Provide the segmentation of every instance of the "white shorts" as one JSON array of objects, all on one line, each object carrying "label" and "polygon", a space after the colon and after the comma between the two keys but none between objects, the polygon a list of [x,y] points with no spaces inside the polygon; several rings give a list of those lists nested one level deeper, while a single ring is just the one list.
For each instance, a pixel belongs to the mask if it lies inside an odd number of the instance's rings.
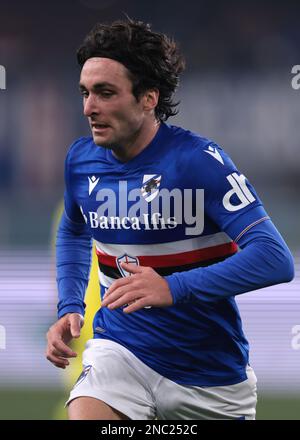
[{"label": "white shorts", "polygon": [[248,365],[247,370],[248,379],[240,383],[228,386],[205,387],[189,386],[180,385],[162,376],[146,365],[128,350],[119,344],[105,339],[92,339],[87,342],[83,355],[84,370],[71,392],[66,405],[76,398],[86,396],[92,397],[100,400],[134,420],[152,420],[156,418],[161,420],[243,419],[254,420],[257,397],[256,392],[256,377],[252,368]]}]

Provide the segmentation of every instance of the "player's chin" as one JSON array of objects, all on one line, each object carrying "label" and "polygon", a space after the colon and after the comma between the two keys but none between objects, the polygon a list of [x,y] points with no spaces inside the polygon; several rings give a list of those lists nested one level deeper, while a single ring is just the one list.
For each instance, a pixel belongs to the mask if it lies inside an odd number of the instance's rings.
[{"label": "player's chin", "polygon": [[93,134],[93,140],[96,145],[106,148],[111,148],[112,143],[107,137]]}]

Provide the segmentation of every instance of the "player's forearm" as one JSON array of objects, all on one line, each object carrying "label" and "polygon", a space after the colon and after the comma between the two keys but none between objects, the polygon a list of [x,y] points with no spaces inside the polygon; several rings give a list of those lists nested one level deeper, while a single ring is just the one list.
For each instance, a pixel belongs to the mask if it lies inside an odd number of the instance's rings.
[{"label": "player's forearm", "polygon": [[56,258],[57,276],[58,294],[59,298],[58,307],[58,318],[69,312],[76,312],[83,315],[85,306],[84,301],[84,295],[88,283],[91,261],[91,257],[92,241],[85,224],[80,224],[74,223],[63,213],[57,232],[56,249]]},{"label": "player's forearm", "polygon": [[258,289],[279,283],[291,281],[294,276],[294,267],[292,255],[284,242],[270,221],[251,230],[241,239],[240,244],[242,251],[224,261],[208,267],[200,268],[180,273],[176,273],[170,276],[166,277],[175,303],[194,301],[212,301]]}]

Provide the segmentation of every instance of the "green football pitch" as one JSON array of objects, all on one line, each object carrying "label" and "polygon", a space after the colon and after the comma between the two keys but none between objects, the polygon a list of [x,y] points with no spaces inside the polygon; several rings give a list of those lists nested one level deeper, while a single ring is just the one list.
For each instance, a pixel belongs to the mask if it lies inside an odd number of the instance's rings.
[{"label": "green football pitch", "polygon": [[[66,412],[63,407],[65,398],[67,397],[67,393],[60,390],[14,390],[2,389],[0,392],[1,397],[0,410],[0,420],[35,420],[62,419],[66,418]],[[279,395],[264,395],[260,394],[257,410],[257,420],[300,420],[300,397]]]}]

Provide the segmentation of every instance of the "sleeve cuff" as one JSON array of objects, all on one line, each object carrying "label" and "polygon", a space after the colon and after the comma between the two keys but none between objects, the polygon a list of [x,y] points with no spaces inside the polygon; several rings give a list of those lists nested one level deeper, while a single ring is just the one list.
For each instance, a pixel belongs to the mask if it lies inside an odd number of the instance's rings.
[{"label": "sleeve cuff", "polygon": [[84,306],[77,305],[73,304],[75,305],[68,305],[64,307],[58,311],[58,319],[59,319],[68,313],[77,313],[81,315],[83,318],[85,313]]},{"label": "sleeve cuff", "polygon": [[174,273],[174,274],[164,277],[168,284],[173,299],[173,303],[174,305],[182,303],[186,303],[190,301],[190,296],[187,291],[186,293],[184,290],[181,285],[180,280],[180,273]]}]

